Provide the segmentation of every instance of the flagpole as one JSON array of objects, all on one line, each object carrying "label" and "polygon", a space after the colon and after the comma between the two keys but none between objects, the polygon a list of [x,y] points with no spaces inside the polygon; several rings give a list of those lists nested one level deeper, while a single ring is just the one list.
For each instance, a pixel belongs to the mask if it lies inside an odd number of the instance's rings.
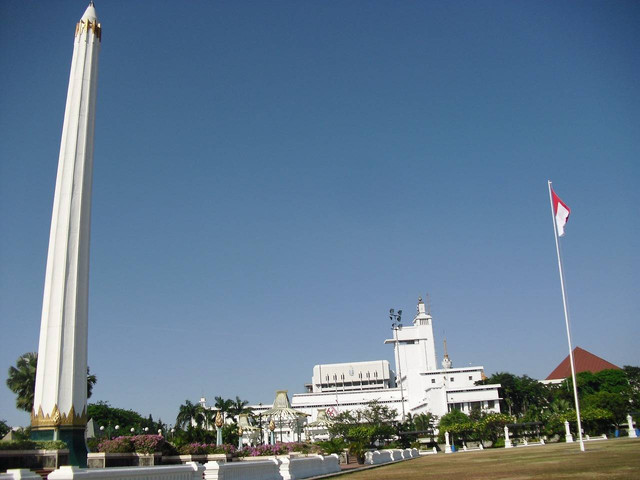
[{"label": "flagpole", "polygon": [[569,350],[569,354],[573,385],[574,399],[575,403],[580,450],[584,452],[585,450],[582,434],[577,385],[574,362],[569,322],[568,310],[565,289],[563,268],[561,259],[558,235],[551,188],[552,182],[548,181],[549,194],[554,232],[558,263],[564,312],[566,327]]}]

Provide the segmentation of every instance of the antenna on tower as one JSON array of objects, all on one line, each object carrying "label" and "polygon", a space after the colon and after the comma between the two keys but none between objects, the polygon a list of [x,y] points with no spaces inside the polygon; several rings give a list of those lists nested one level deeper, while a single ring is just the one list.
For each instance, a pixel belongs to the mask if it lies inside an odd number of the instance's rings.
[{"label": "antenna on tower", "polygon": [[444,357],[442,363],[443,368],[445,369],[449,369],[452,367],[452,363],[448,355],[446,337],[444,340]]}]

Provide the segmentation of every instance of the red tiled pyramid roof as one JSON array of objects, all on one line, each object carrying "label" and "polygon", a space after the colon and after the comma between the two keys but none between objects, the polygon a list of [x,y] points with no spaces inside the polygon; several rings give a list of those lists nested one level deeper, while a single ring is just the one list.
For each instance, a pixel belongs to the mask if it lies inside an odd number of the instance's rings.
[{"label": "red tiled pyramid roof", "polygon": [[[594,373],[608,369],[619,369],[621,368],[583,349],[579,347],[575,347],[573,351],[574,362],[576,373],[587,371]],[[546,380],[550,380],[563,379],[571,376],[571,369],[569,355],[547,376]]]}]

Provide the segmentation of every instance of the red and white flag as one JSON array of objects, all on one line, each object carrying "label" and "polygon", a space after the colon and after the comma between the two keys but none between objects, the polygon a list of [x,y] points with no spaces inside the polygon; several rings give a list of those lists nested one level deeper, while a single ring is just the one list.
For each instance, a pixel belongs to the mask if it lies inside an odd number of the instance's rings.
[{"label": "red and white flag", "polygon": [[558,235],[560,237],[564,235],[564,228],[568,220],[570,213],[570,208],[559,198],[555,192],[551,189],[552,196],[553,208]]}]

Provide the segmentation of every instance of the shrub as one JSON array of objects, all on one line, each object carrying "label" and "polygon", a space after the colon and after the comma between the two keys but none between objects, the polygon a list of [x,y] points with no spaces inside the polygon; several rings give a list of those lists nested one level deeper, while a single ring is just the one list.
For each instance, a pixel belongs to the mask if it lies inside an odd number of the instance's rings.
[{"label": "shrub", "polygon": [[283,455],[290,453],[288,447],[283,443],[279,443],[275,445],[259,445],[255,447],[247,446],[242,449],[237,451],[237,456],[253,456],[251,457],[260,456]]},{"label": "shrub", "polygon": [[121,436],[110,440],[103,440],[98,446],[98,451],[105,453],[132,453],[136,450],[132,441],[132,437]]},{"label": "shrub", "polygon": [[343,438],[339,437],[334,438],[326,441],[321,441],[316,444],[320,448],[323,453],[328,455],[333,454],[341,454],[347,446],[346,442]]},{"label": "shrub", "polygon": [[0,450],[59,450],[68,448],[66,443],[62,441],[43,441],[21,440],[14,441],[0,442]]},{"label": "shrub", "polygon": [[102,439],[95,437],[91,437],[93,438],[87,438],[86,442],[89,452],[93,453],[98,451],[98,447]]},{"label": "shrub", "polygon": [[200,455],[207,454],[209,445],[200,443],[191,443],[180,446],[178,450],[180,454],[185,455]]},{"label": "shrub", "polygon": [[166,456],[174,456],[179,454],[179,452],[177,448],[173,444],[169,442],[165,442],[162,446],[162,454]]},{"label": "shrub", "polygon": [[162,451],[163,444],[165,443],[165,439],[160,435],[139,435],[131,437],[134,446],[135,452],[149,454]]}]

